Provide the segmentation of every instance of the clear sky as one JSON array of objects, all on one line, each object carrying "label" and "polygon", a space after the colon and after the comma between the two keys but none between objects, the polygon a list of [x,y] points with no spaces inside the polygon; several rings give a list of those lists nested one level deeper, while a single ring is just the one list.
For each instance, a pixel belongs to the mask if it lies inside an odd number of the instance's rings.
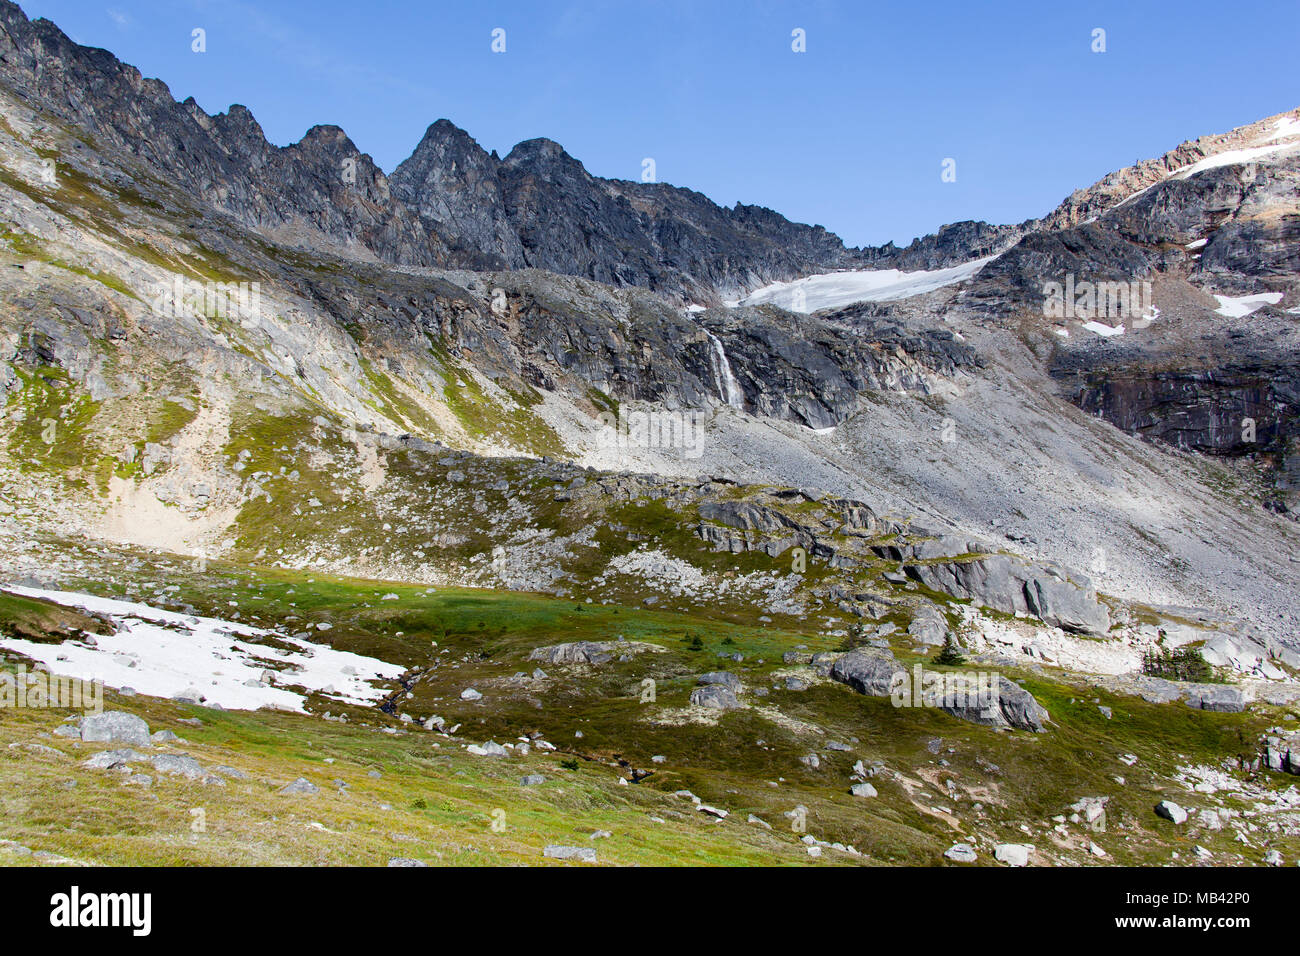
[{"label": "clear sky", "polygon": [[[56,0],[19,0],[29,17],[47,16],[79,43],[104,47],[168,85],[178,100],[191,95],[210,113],[240,102],[251,109],[274,144],[288,145],[315,124],[337,124],[387,172],[409,155],[430,122],[445,116],[503,156],[520,140],[543,136],[556,140],[596,175],[638,180],[646,156],[655,159],[658,180],[692,188],[727,206],[739,201],[768,206],[794,220],[825,225],[854,245],[900,242],[962,218],[1011,223],[1046,213],[1070,192],[1140,158],[1155,156],[1191,137],[1225,130],[1300,105],[1300,0],[1226,4],[1218,0],[1128,0],[1102,3],[899,0],[640,0]],[[191,51],[195,27],[206,30],[206,53]],[[491,51],[493,29],[505,29],[506,52]],[[794,29],[806,31],[806,53],[791,50]],[[1105,29],[1106,53],[1092,52],[1095,28]],[[955,183],[940,178],[946,158],[955,160]]]}]

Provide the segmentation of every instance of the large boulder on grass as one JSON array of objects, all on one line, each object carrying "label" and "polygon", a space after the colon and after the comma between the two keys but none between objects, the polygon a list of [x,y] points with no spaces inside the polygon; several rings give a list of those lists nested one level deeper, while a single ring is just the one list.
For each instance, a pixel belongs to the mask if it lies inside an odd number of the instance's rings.
[{"label": "large boulder on grass", "polygon": [[151,742],[148,725],[141,717],[125,712],[108,712],[100,714],[85,716],[80,724],[82,741],[89,742],[119,743],[134,746],[149,746]]}]

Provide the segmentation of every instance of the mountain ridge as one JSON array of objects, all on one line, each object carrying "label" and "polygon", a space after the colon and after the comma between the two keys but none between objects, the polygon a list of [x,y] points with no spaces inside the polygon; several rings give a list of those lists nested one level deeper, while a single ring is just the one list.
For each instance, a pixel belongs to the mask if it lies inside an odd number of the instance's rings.
[{"label": "mountain ridge", "polygon": [[[15,91],[80,123],[151,166],[156,173],[177,179],[219,209],[260,228],[304,220],[337,247],[359,243],[380,259],[399,265],[477,269],[529,266],[660,291],[680,301],[695,299],[716,303],[726,296],[810,272],[891,263],[911,250],[918,261],[953,263],[987,251],[987,238],[1006,238],[1014,227],[954,223],[905,247],[851,248],[823,227],[794,223],[767,207],[739,204],[727,208],[686,187],[594,177],[555,141],[538,139],[519,142],[504,159],[495,159],[449,119],[431,123],[412,155],[388,175],[337,126],[315,125],[298,141],[282,147],[269,143],[249,108],[235,103],[226,112],[209,115],[191,98],[177,103],[164,81],[148,78],[106,50],[79,46],[47,19],[28,20],[16,3],[0,2],[0,66]],[[543,218],[540,207],[554,204],[547,177],[562,173],[561,185],[609,217],[589,240],[581,223]],[[450,158],[468,161],[471,170],[434,168],[420,151],[447,150],[446,139],[455,139]],[[418,179],[448,187],[437,195],[424,195],[412,186]],[[490,179],[504,171],[509,195],[495,196]],[[979,236],[983,246],[968,249],[967,235]],[[689,268],[685,281],[676,277],[682,266]],[[696,220],[708,223],[709,233],[695,227]],[[94,90],[98,108],[83,93]]]},{"label": "mountain ridge", "polygon": [[[46,107],[66,111],[165,175],[177,176],[216,208],[262,229],[305,223],[335,249],[363,248],[368,255],[396,265],[467,269],[536,268],[660,292],[677,301],[716,304],[774,282],[845,269],[933,270],[1004,252],[1026,235],[1077,227],[1180,169],[1217,154],[1290,111],[1228,131],[1186,141],[1158,157],[1114,171],[1070,194],[1042,217],[1001,225],[969,220],[948,223],[904,246],[850,247],[824,227],[793,222],[768,207],[738,203],[729,208],[688,187],[594,176],[559,144],[544,137],[522,140],[503,158],[483,150],[470,134],[445,117],[430,124],[410,155],[387,174],[335,124],[318,124],[284,147],[269,143],[251,110],[234,103],[224,113],[206,114],[191,97],[178,103],[163,80],[148,78],[107,50],[77,45],[47,18],[29,20],[15,2],[0,2],[1,64],[9,81],[32,80],[30,93]],[[103,117],[77,90],[91,90],[111,102]],[[583,218],[553,214],[566,201],[596,215]]]}]

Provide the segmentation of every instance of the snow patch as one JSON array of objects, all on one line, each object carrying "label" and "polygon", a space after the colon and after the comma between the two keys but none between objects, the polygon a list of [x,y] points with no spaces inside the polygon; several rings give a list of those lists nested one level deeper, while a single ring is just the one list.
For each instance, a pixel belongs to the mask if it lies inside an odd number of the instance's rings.
[{"label": "snow patch", "polygon": [[1120,335],[1124,334],[1124,325],[1120,325],[1112,327],[1095,321],[1090,321],[1083,324],[1083,328],[1093,332],[1098,335],[1105,337]]},{"label": "snow patch", "polygon": [[1300,149],[1300,143],[1290,142],[1229,150],[1207,157],[1195,163],[1177,170],[1169,175],[1166,179],[1184,179],[1207,170],[1224,166],[1249,163],[1280,152]]},{"label": "snow patch", "polygon": [[1276,305],[1283,297],[1283,293],[1277,292],[1236,297],[1215,295],[1220,305],[1216,311],[1219,315],[1231,318],[1239,318],[1247,316],[1266,305]]},{"label": "snow patch", "polygon": [[[94,645],[73,640],[55,644],[0,638],[0,646],[45,664],[52,672],[84,680],[102,680],[108,687],[130,687],[147,696],[169,698],[191,688],[225,709],[248,710],[269,706],[305,713],[305,692],[321,692],[338,701],[359,705],[375,703],[386,693],[373,682],[392,680],[404,672],[404,667],[247,625],[157,609],[147,605],[77,593],[14,586],[6,589],[14,593],[110,616],[119,630],[115,635],[94,637]],[[272,683],[261,684],[262,673],[269,670],[273,673]],[[277,646],[257,642],[271,639]]]},{"label": "snow patch", "polygon": [[970,279],[994,257],[986,257],[944,269],[904,272],[896,269],[849,271],[814,275],[789,282],[772,283],[753,292],[742,299],[726,302],[729,307],[770,303],[794,312],[809,313],[865,301],[893,301],[929,292]]}]

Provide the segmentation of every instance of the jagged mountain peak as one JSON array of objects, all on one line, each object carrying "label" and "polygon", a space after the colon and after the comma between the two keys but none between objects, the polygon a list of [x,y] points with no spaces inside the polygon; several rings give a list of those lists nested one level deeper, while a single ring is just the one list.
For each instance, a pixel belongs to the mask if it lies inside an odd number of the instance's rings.
[{"label": "jagged mountain peak", "polygon": [[398,169],[413,162],[419,162],[421,158],[430,153],[440,154],[450,149],[484,152],[474,138],[465,130],[446,118],[440,118],[429,125],[411,155],[399,165]]},{"label": "jagged mountain peak", "polygon": [[309,145],[356,151],[356,146],[345,131],[339,126],[332,124],[317,124],[308,129],[300,141],[295,145],[301,147]]},{"label": "jagged mountain peak", "polygon": [[538,137],[522,141],[514,146],[502,162],[512,167],[549,165],[558,163],[575,166],[585,172],[586,170],[582,163],[567,152],[560,143],[545,137]]}]

